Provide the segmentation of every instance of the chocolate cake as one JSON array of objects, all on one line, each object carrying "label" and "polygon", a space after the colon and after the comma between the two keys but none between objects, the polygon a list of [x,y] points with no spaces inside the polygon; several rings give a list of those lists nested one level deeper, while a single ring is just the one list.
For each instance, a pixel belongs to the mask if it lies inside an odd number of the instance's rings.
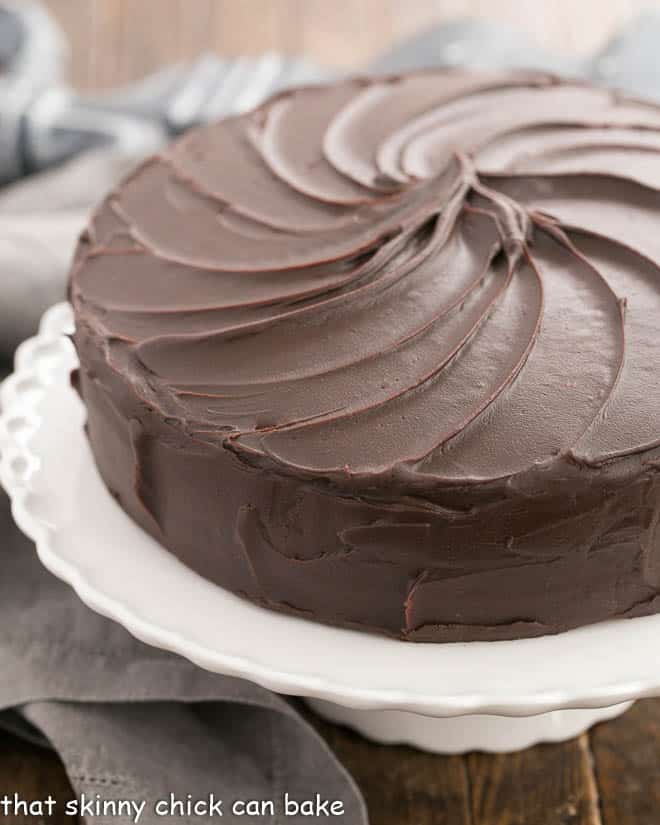
[{"label": "chocolate cake", "polygon": [[637,616],[660,610],[660,109],[614,92],[537,73],[479,74],[439,71],[295,89],[272,99],[253,112],[196,130],[136,170],[100,205],[81,241],[70,282],[80,366],[76,381],[88,412],[88,435],[100,474],[123,509],[179,559],[206,578],[261,605],[320,621],[416,641],[496,640],[550,633],[609,618]]}]

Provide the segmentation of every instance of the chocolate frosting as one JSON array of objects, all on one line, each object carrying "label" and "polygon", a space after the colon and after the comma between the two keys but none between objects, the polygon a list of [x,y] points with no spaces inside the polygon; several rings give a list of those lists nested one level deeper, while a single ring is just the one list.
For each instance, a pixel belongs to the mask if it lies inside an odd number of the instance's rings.
[{"label": "chocolate frosting", "polygon": [[144,164],[100,205],[78,250],[71,285],[90,437],[102,475],[122,506],[185,562],[213,580],[264,604],[328,621],[422,639],[500,638],[548,632],[603,618],[658,610],[660,419],[660,232],[660,108],[614,92],[535,73],[479,74],[438,71],[297,89],[280,95],[253,112],[195,131]]}]

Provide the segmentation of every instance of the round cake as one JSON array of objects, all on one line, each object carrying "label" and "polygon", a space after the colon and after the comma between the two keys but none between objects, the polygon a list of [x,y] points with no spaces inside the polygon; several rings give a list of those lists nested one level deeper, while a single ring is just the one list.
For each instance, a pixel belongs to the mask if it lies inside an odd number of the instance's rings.
[{"label": "round cake", "polygon": [[261,605],[319,621],[415,641],[497,640],[551,633],[609,618],[635,616],[660,611],[660,107],[611,91],[536,73],[475,74],[462,71],[432,71],[300,88],[279,95],[250,113],[197,129],[141,166],[99,206],[80,242],[70,282],[80,368],[74,379],[88,411],[88,437],[101,475],[121,507],[180,560],[206,578]]}]

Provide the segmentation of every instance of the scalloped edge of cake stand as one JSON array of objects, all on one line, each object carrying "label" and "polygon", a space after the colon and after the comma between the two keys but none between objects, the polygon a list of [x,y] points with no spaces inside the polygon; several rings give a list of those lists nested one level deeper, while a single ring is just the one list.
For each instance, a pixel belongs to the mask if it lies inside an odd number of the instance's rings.
[{"label": "scalloped edge of cake stand", "polygon": [[[70,584],[89,607],[116,621],[146,643],[178,653],[208,670],[248,679],[280,693],[301,695],[324,718],[351,727],[376,742],[408,744],[437,753],[458,753],[473,750],[504,752],[522,749],[536,743],[571,738],[597,722],[623,713],[635,698],[660,694],[660,665],[649,664],[648,645],[660,637],[660,616],[613,622],[544,639],[453,645],[413,645],[321,625],[271,612],[229,594],[186,569],[127,517],[102,485],[82,433],[83,409],[68,384],[68,374],[77,361],[67,334],[72,328],[71,308],[61,303],[45,313],[38,335],[18,347],[15,371],[0,389],[0,480],[12,499],[12,510],[18,526],[36,543],[38,555],[49,570]],[[131,549],[122,557],[115,537],[112,562],[119,565],[123,589],[112,588],[105,557],[88,552],[90,535],[102,536],[109,528],[119,531]],[[208,635],[208,616],[246,627],[245,644],[226,634]],[[635,650],[620,665],[606,662],[598,674],[590,673],[610,645],[625,653],[629,642]],[[193,612],[172,609],[172,592],[196,606]],[[80,512],[80,492],[89,497],[82,505],[93,509],[94,520]],[[164,598],[157,585],[170,589],[170,598]],[[77,540],[86,552],[72,550]],[[376,677],[369,669],[378,664]],[[596,644],[598,656],[589,647]]]}]

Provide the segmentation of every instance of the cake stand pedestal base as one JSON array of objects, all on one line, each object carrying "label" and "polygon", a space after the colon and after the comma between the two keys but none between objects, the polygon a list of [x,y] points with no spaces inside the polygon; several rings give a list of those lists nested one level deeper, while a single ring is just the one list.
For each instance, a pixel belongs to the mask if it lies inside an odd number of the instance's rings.
[{"label": "cake stand pedestal base", "polygon": [[443,754],[458,754],[475,750],[498,753],[517,751],[541,742],[555,742],[569,739],[585,731],[595,723],[614,718],[629,709],[633,703],[625,702],[604,708],[556,710],[532,716],[517,717],[488,715],[475,715],[441,718],[434,718],[414,713],[390,710],[361,710],[345,707],[319,699],[307,699],[309,706],[325,719],[350,727],[369,739],[382,744],[407,744],[426,751]]}]

